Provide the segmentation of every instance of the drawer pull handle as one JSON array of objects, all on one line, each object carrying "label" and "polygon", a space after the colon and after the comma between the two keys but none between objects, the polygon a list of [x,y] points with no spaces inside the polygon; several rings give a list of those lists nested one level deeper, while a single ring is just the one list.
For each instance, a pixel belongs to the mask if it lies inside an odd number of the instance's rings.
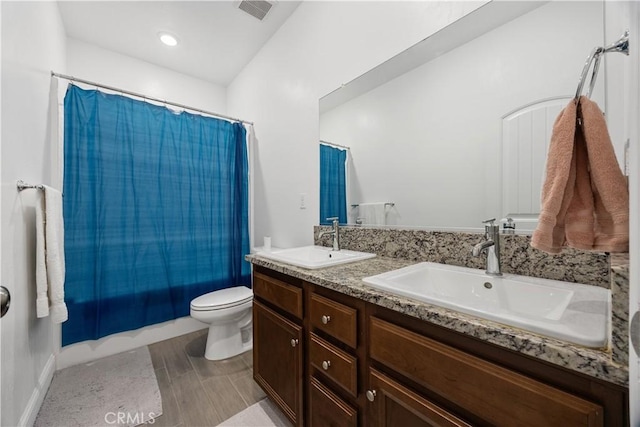
[{"label": "drawer pull handle", "polygon": [[330,322],[331,318],[331,317],[327,315],[323,315],[321,318],[322,323],[326,325],[327,324]]},{"label": "drawer pull handle", "polygon": [[331,365],[331,362],[327,360],[328,361],[323,361],[322,363],[322,367],[325,371],[328,370]]},{"label": "drawer pull handle", "polygon": [[298,345],[299,341],[298,339],[291,339],[291,345],[292,347],[296,347]]},{"label": "drawer pull handle", "polygon": [[371,402],[373,402],[375,399],[376,395],[376,391],[374,390],[367,390],[366,395],[367,399]]}]

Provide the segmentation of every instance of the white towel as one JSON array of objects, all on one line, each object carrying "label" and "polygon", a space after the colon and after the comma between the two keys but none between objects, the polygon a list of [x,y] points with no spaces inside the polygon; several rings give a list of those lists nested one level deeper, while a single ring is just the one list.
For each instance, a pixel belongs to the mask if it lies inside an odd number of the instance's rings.
[{"label": "white towel", "polygon": [[386,225],[386,204],[383,202],[377,202],[375,203],[363,203],[359,204],[359,217],[362,221],[363,225]]},{"label": "white towel", "polygon": [[[44,208],[42,200],[36,206],[36,223],[37,238],[36,251],[37,313],[37,317],[46,317],[50,311],[53,323],[61,323],[67,320],[68,314],[64,298],[65,261],[64,256],[64,234],[62,204],[62,193],[45,185],[44,192]],[[44,297],[48,297],[48,301],[44,300]]]},{"label": "white towel", "polygon": [[45,237],[44,210],[44,194],[37,202],[35,211],[36,215],[36,285],[37,289],[36,308],[36,313],[38,318],[47,317],[49,313],[48,283],[45,256],[46,258]]}]

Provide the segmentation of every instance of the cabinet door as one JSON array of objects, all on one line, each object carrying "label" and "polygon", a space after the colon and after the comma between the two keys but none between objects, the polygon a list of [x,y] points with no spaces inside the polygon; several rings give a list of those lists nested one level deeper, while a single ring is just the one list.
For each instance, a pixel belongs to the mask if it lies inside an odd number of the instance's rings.
[{"label": "cabinet door", "polygon": [[470,426],[467,423],[419,395],[415,393],[383,374],[370,367],[369,376],[369,383],[370,387],[366,394],[370,402],[370,420],[369,425],[376,427],[393,427],[397,426],[410,427],[435,426],[441,427],[458,426]]},{"label": "cabinet door", "polygon": [[294,425],[302,425],[303,420],[302,413],[303,358],[302,345],[303,341],[302,332],[302,327],[292,322],[256,301],[254,301],[253,309],[254,355],[254,379],[281,409]]}]

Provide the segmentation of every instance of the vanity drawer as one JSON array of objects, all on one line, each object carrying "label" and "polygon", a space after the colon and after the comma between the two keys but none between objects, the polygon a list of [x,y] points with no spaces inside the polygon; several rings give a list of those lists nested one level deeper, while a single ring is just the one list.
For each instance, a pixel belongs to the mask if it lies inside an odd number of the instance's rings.
[{"label": "vanity drawer", "polygon": [[323,331],[355,349],[357,345],[357,310],[351,307],[336,302],[314,293],[310,297],[310,308],[309,306],[311,324],[316,328]]},{"label": "vanity drawer", "polygon": [[358,410],[342,400],[321,383],[317,378],[311,377],[309,392],[309,400],[310,426],[315,427],[333,426],[338,427],[356,427],[358,424]]},{"label": "vanity drawer", "polygon": [[372,358],[414,381],[447,400],[494,425],[503,426],[519,425],[524,426],[558,425],[565,426],[603,426],[603,407],[535,380],[377,318],[370,317],[370,344],[369,351]]},{"label": "vanity drawer", "polygon": [[357,397],[357,358],[339,349],[311,332],[310,338],[309,355],[309,360],[311,365],[322,372],[342,387],[352,395]]},{"label": "vanity drawer", "polygon": [[299,318],[303,317],[303,292],[302,288],[297,287],[258,272],[254,272],[253,289],[255,295]]}]

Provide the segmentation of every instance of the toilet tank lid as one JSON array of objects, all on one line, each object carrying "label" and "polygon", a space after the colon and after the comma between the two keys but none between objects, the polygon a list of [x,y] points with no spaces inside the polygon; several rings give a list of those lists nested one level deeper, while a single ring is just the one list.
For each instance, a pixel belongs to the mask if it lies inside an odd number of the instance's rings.
[{"label": "toilet tank lid", "polygon": [[232,306],[246,301],[252,299],[253,295],[252,290],[244,286],[235,287],[223,289],[202,295],[192,300],[191,305],[193,307],[198,307],[202,308],[207,307],[217,307]]}]

